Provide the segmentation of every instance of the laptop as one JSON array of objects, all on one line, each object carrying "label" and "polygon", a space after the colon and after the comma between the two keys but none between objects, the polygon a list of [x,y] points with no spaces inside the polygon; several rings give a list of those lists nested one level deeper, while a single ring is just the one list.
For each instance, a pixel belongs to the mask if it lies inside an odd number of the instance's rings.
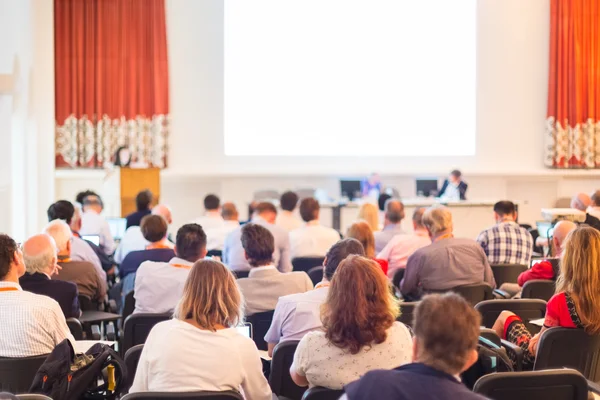
[{"label": "laptop", "polygon": [[554,224],[551,222],[541,221],[537,221],[536,224],[538,232],[540,237],[544,238],[548,238],[552,237]]},{"label": "laptop", "polygon": [[252,339],[253,337],[252,327],[251,323],[245,323],[244,325],[236,327],[239,333],[248,338]]},{"label": "laptop", "polygon": [[98,235],[82,235],[81,237],[82,239],[93,243],[97,246],[100,246],[100,236]]}]

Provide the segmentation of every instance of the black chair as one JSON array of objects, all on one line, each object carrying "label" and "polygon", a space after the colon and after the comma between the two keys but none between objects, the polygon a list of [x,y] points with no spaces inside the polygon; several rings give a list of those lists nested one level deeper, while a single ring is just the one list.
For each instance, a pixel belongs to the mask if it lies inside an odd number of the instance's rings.
[{"label": "black chair", "polygon": [[540,299],[545,301],[549,301],[551,297],[555,294],[555,282],[551,280],[530,280],[525,283],[522,289],[521,298]]},{"label": "black chair", "polygon": [[121,400],[152,400],[175,399],[179,399],[179,398],[192,400],[196,399],[201,400],[244,400],[243,396],[238,392],[234,391],[213,392],[209,391],[200,391],[196,392],[143,392],[128,394],[121,398]]},{"label": "black chair", "polygon": [[24,393],[28,393],[29,389],[37,371],[46,359],[47,355],[30,357],[14,358],[0,357],[0,392],[7,392],[17,394]]},{"label": "black chair", "polygon": [[134,313],[136,303],[134,295],[134,291],[130,291],[125,297],[122,314],[122,321],[126,321],[127,317]]},{"label": "black chair", "polygon": [[323,277],[323,267],[321,266],[317,266],[312,268],[307,272],[312,282],[315,286],[322,281]]},{"label": "black chair", "polygon": [[307,388],[300,387],[292,381],[289,371],[293,361],[295,351],[298,345],[299,341],[284,341],[277,344],[273,352],[269,381],[272,391],[278,396],[287,398],[291,400],[301,400],[303,395]]},{"label": "black chair", "polygon": [[504,283],[517,283],[518,277],[520,274],[528,269],[528,265],[508,264],[498,264],[494,265],[490,265],[498,288]]},{"label": "black chair", "polygon": [[459,286],[451,289],[446,290],[442,290],[428,291],[430,293],[441,293],[454,292],[460,295],[471,304],[474,306],[480,302],[493,299],[494,297],[493,293],[493,289],[488,285],[483,283],[481,284],[476,284]]},{"label": "black chair", "polygon": [[78,319],[72,318],[68,318],[66,321],[69,329],[75,340],[84,340],[83,327],[81,323]]},{"label": "black chair", "polygon": [[292,259],[293,271],[301,271],[308,272],[312,268],[319,266],[323,266],[324,257],[297,257]]},{"label": "black chair", "polygon": [[588,396],[588,387],[586,379],[578,372],[570,369],[517,372],[502,372],[486,375],[481,378],[475,383],[474,392],[495,400],[586,400]]},{"label": "black chair", "polygon": [[393,286],[399,290],[400,289],[400,285],[405,273],[405,268],[398,268],[395,272],[393,276],[392,281]]},{"label": "black chair", "polygon": [[400,302],[400,316],[396,320],[399,321],[412,328],[413,316],[414,312],[418,303],[419,302]]},{"label": "black chair", "polygon": [[25,394],[19,394],[15,396],[20,400],[53,400],[53,399],[47,396],[40,394],[29,393]]},{"label": "black chair", "polygon": [[81,311],[96,311],[98,310],[98,306],[94,304],[90,297],[83,295],[79,294],[78,297],[79,302]]},{"label": "black chair", "polygon": [[232,271],[237,279],[247,278],[249,275],[249,271]]},{"label": "black chair", "polygon": [[207,257],[217,257],[222,258],[222,250],[209,250],[207,253]]},{"label": "black chair", "polygon": [[264,312],[258,313],[246,317],[246,321],[252,324],[253,338],[256,345],[259,350],[267,350],[267,344],[264,339],[264,337],[271,325],[272,319],[273,319],[274,311],[268,311]]},{"label": "black chair", "polygon": [[123,393],[127,393],[133,382],[136,372],[139,361],[143,348],[144,344],[140,344],[132,347],[127,350],[124,357],[124,361],[127,369],[127,379],[125,383]]},{"label": "black chair", "polygon": [[138,344],[144,344],[151,330],[157,323],[171,319],[173,313],[163,313],[159,314],[151,313],[138,313],[130,315],[125,321],[121,352],[126,355],[127,350]]},{"label": "black chair", "polygon": [[479,333],[480,338],[483,338],[491,342],[497,346],[502,346],[502,342],[501,339],[495,331],[489,328],[486,328],[480,327],[480,335]]},{"label": "black chair", "polygon": [[481,324],[487,328],[492,328],[495,322],[502,311],[512,311],[520,317],[528,328],[535,332],[539,331],[539,327],[532,326],[528,321],[545,317],[546,307],[546,302],[538,299],[510,299],[508,300],[491,300],[481,302],[475,305],[475,309],[481,314],[482,318]]},{"label": "black chair", "polygon": [[307,390],[301,400],[337,400],[344,394],[344,390],[335,390],[322,387],[314,387]]}]

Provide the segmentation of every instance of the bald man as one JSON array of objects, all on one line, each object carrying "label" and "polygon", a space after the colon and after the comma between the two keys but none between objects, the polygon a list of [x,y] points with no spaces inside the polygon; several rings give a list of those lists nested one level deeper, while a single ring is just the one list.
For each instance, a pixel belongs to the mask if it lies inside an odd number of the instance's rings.
[{"label": "bald man", "polygon": [[[121,264],[129,252],[136,251],[145,250],[149,243],[143,236],[140,226],[131,226],[126,231],[122,238],[114,256],[115,263]],[[152,208],[151,215],[158,215],[164,218],[169,226],[172,224],[172,213],[170,207],[164,204],[159,204]]]},{"label": "bald man", "polygon": [[572,198],[571,203],[571,208],[577,209],[586,213],[586,219],[584,223],[600,231],[600,219],[590,214],[588,209],[592,204],[592,200],[588,194],[582,193],[578,193]]},{"label": "bald man", "polygon": [[57,250],[55,242],[53,238],[47,234],[34,235],[23,244],[23,252],[24,260],[27,272],[19,279],[19,283],[23,290],[37,294],[47,296],[57,301],[66,319],[67,318],[79,318],[81,313],[78,297],[78,291],[76,283],[58,280],[51,280],[52,275],[58,274],[59,267],[57,263]]},{"label": "bald man", "polygon": [[401,227],[401,222],[405,215],[403,203],[395,199],[388,199],[385,203],[384,207],[385,215],[384,226],[383,230],[374,233],[375,241],[375,247],[376,253],[381,252],[394,236],[404,233]]}]

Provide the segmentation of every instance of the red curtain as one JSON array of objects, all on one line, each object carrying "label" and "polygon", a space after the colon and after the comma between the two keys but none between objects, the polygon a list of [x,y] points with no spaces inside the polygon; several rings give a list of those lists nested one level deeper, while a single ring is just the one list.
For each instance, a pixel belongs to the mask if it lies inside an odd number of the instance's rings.
[{"label": "red curtain", "polygon": [[101,167],[113,159],[115,151],[121,146],[127,146],[131,150],[134,160],[156,166],[164,166],[166,162],[169,105],[168,86],[168,67],[165,8],[164,0],[54,0],[55,17],[56,167]]},{"label": "red curtain", "polygon": [[550,55],[547,131],[546,165],[555,168],[600,168],[600,6],[598,0],[551,0]]}]

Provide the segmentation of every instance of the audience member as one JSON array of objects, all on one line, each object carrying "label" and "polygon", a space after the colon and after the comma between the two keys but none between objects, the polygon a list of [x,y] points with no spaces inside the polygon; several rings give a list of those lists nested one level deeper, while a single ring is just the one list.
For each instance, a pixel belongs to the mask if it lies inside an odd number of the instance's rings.
[{"label": "audience member", "polygon": [[330,248],[324,261],[323,280],[313,290],[303,293],[280,297],[275,310],[271,326],[264,339],[268,344],[268,352],[271,357],[273,350],[279,341],[292,340],[299,340],[307,333],[321,328],[322,324],[320,314],[320,307],[325,302],[329,289],[329,284],[339,265],[348,255],[359,255],[364,256],[364,250],[359,241],[350,238],[339,241]]},{"label": "audience member", "polygon": [[485,398],[472,392],[460,382],[458,376],[478,360],[477,348],[481,317],[463,298],[453,292],[442,295],[428,295],[418,304],[415,312],[413,328],[415,336],[412,347],[412,363],[390,370],[379,370],[369,372],[359,380],[345,386],[345,395],[339,400],[357,400],[371,398],[376,394],[377,400],[436,400],[443,399],[484,400]]},{"label": "audience member", "polygon": [[134,297],[136,301],[135,306],[135,312],[158,313],[170,312],[174,310],[182,295],[185,282],[195,262],[204,258],[207,252],[206,247],[207,240],[206,235],[201,226],[197,224],[185,224],[177,232],[174,252],[175,256],[167,262],[146,261],[141,264],[136,273]]},{"label": "audience member", "polygon": [[380,229],[379,216],[379,212],[378,207],[371,203],[365,203],[360,207],[357,219],[362,220],[368,223],[371,228],[373,232],[378,232]]},{"label": "audience member", "polygon": [[539,333],[532,336],[519,316],[509,311],[503,311],[493,327],[499,336],[517,345],[523,350],[524,355],[523,364],[525,369],[533,367],[540,337],[550,328],[554,327],[577,328],[583,329],[589,334],[595,335],[600,333],[600,280],[600,232],[588,226],[584,226],[571,231],[567,236],[560,265],[560,275],[557,282],[556,293],[547,303],[546,313],[543,327]]},{"label": "audience member", "polygon": [[[253,217],[252,222],[263,226],[269,230],[274,237],[275,245],[275,250],[273,254],[273,262],[277,267],[280,272],[292,272],[292,267],[290,255],[290,239],[288,233],[283,230],[274,224],[277,216],[277,210],[273,204],[268,202],[262,202],[256,205]],[[250,270],[250,265],[245,256],[241,240],[242,232],[242,227],[239,227],[229,234],[225,240],[223,251],[223,261],[231,271],[246,271]]]},{"label": "audience member", "polygon": [[248,261],[251,267],[248,278],[239,279],[237,282],[244,297],[246,316],[275,309],[279,297],[307,291],[313,289],[313,285],[308,275],[302,271],[283,273],[279,272],[273,264],[274,238],[268,229],[258,224],[249,223],[243,226],[241,240]]},{"label": "audience member", "polygon": [[572,198],[571,203],[571,208],[579,210],[586,213],[586,218],[584,223],[600,231],[600,219],[592,215],[587,211],[592,202],[591,197],[584,193],[578,193]]},{"label": "audience member", "polygon": [[358,379],[367,372],[374,369],[391,369],[410,362],[411,342],[411,333],[405,325],[396,321],[399,311],[398,303],[389,290],[387,278],[381,272],[378,264],[364,257],[352,255],[342,262],[332,279],[327,298],[321,309],[321,318],[323,322],[323,330],[306,333],[298,345],[290,371],[292,379],[300,386],[318,386],[341,390],[345,385]]},{"label": "audience member", "polygon": [[445,207],[434,207],[426,210],[422,218],[423,224],[427,229],[432,240],[432,244],[418,250],[410,256],[407,262],[405,274],[400,286],[401,292],[404,296],[414,299],[420,297],[424,292],[445,290],[464,285],[486,283],[495,289],[495,280],[486,256],[481,247],[473,239],[462,239],[454,238],[451,212]]},{"label": "audience member", "polygon": [[72,232],[71,245],[71,259],[74,261],[86,261],[93,264],[101,280],[106,282],[107,276],[105,270],[112,268],[112,264],[104,252],[98,247],[93,244],[82,239],[79,234],[81,227],[81,215],[80,208],[65,200],[59,200],[50,206],[47,211],[49,223],[55,220],[63,220],[68,224]]},{"label": "audience member", "polygon": [[209,194],[204,199],[204,205],[205,211],[204,215],[192,221],[194,223],[201,225],[207,236],[208,242],[207,246],[208,250],[218,250],[222,249],[222,244],[220,241],[218,232],[222,230],[224,224],[224,220],[221,215],[221,202],[219,197],[213,194]]},{"label": "audience member", "polygon": [[591,199],[591,204],[587,207],[586,212],[596,218],[600,218],[600,190],[596,190],[592,195],[590,201]]},{"label": "audience member", "polygon": [[74,344],[74,339],[67,326],[65,318],[58,303],[50,297],[25,291],[19,285],[19,279],[26,271],[22,253],[14,240],[6,235],[0,233],[0,321],[0,357],[28,357],[48,354],[60,343],[65,339],[69,339]]},{"label": "audience member", "polygon": [[375,244],[375,250],[377,253],[381,252],[384,248],[394,236],[404,233],[401,227],[401,222],[405,216],[403,203],[395,199],[386,200],[384,213],[385,217],[383,230],[374,232]]},{"label": "audience member", "polygon": [[299,200],[298,196],[295,192],[291,191],[286,191],[281,195],[280,200],[281,212],[277,216],[275,224],[287,232],[290,232],[303,226],[302,222],[294,213],[297,206]]},{"label": "audience member", "polygon": [[388,266],[387,260],[375,258],[375,241],[373,233],[368,223],[364,221],[357,221],[350,226],[345,237],[357,239],[362,244],[365,251],[365,256],[377,262],[380,266],[384,274],[387,276]]},{"label": "audience member", "polygon": [[97,196],[102,204],[102,201],[99,195],[95,192],[88,189],[84,191],[77,193],[76,197],[75,202],[81,205],[83,205],[83,204],[85,197],[90,196]]},{"label": "audience member", "polygon": [[468,186],[462,179],[462,173],[458,170],[453,170],[450,174],[448,178],[444,182],[440,191],[438,197],[451,201],[466,200],[466,194]]},{"label": "audience member", "polygon": [[93,301],[101,302],[106,298],[107,286],[106,281],[102,281],[99,277],[91,263],[84,261],[75,261],[71,259],[71,240],[72,234],[68,225],[63,220],[56,220],[49,223],[44,231],[53,238],[56,244],[58,250],[57,257],[60,268],[57,275],[51,278],[76,283],[80,295],[87,296]]},{"label": "audience member", "polygon": [[136,211],[126,216],[126,229],[127,229],[133,226],[139,226],[143,217],[151,213],[153,198],[153,193],[149,190],[143,190],[136,195]]},{"label": "audience member", "polygon": [[221,227],[215,227],[206,232],[208,237],[209,245],[208,249],[222,251],[224,247],[225,238],[240,226],[239,219],[239,213],[234,203],[229,202],[223,204],[221,208],[221,216],[223,220]]},{"label": "audience member", "polygon": [[40,234],[30,237],[23,245],[23,254],[27,273],[20,277],[19,282],[23,290],[52,298],[57,301],[60,306],[65,318],[80,318],[81,312],[78,297],[78,292],[77,285],[73,283],[59,280],[51,280],[52,276],[58,273],[57,256],[57,249],[53,238],[46,234]]},{"label": "audience member", "polygon": [[92,195],[89,195],[84,198],[83,203],[82,226],[81,224],[80,235],[98,235],[100,246],[106,255],[112,255],[115,249],[115,243],[111,233],[110,228],[107,222],[101,214],[103,207],[100,197]]},{"label": "audience member", "polygon": [[155,325],[148,336],[143,349],[130,393],[150,391],[161,392],[243,390],[245,398],[255,400],[272,400],[272,394],[268,383],[263,374],[260,356],[252,339],[243,336],[236,328],[243,320],[243,301],[234,277],[222,263],[211,260],[202,260],[195,263],[186,281],[182,298],[178,305],[173,319]]},{"label": "audience member", "polygon": [[320,206],[317,200],[313,198],[306,198],[301,201],[299,206],[301,218],[307,223],[304,226],[294,230],[289,234],[292,258],[303,257],[324,257],[329,248],[340,239],[339,233],[333,229],[322,226],[319,221]]},{"label": "audience member", "polygon": [[494,218],[497,224],[481,232],[478,237],[477,241],[483,249],[487,257],[490,264],[516,264],[529,266],[533,250],[533,239],[528,230],[518,225],[517,221],[517,213],[515,205],[510,201],[500,201],[494,204]]},{"label": "audience member", "polygon": [[389,199],[392,199],[392,196],[386,193],[383,193],[379,195],[377,202],[378,208],[380,212],[385,212],[385,205]]},{"label": "audience member", "polygon": [[[405,269],[409,257],[416,251],[431,244],[431,240],[428,232],[421,221],[426,208],[418,208],[413,212],[412,221],[414,232],[413,234],[403,234],[395,235],[377,256],[378,259],[382,259],[388,261],[388,278],[393,279],[397,271]],[[398,281],[394,284],[399,284],[401,277],[398,277]]]},{"label": "audience member", "polygon": [[369,177],[362,180],[361,183],[361,193],[363,198],[368,197],[376,200],[382,191],[382,186],[380,176],[376,173],[372,173]]}]

